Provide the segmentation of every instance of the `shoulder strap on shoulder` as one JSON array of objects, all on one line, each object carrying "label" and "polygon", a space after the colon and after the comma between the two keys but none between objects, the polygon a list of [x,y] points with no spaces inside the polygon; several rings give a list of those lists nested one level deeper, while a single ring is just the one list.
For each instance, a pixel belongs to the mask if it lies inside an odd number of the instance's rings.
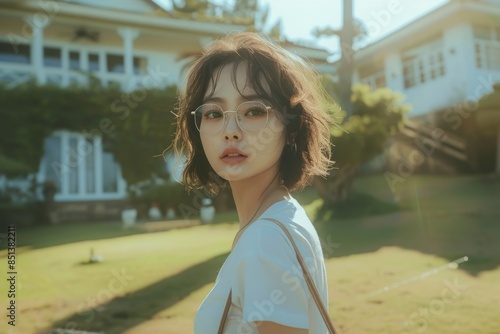
[{"label": "shoulder strap on shoulder", "polygon": [[275,219],[269,218],[262,218],[273,222],[280,226],[285,233],[289,239],[295,251],[297,259],[301,267],[308,286],[319,310],[328,329],[331,334],[336,334],[338,333],[329,317],[328,313],[322,302],[318,292],[310,275],[308,271],[304,261],[297,246],[288,229],[279,221]]},{"label": "shoulder strap on shoulder", "polygon": [[[328,329],[330,334],[337,334],[339,333],[334,326],[332,321],[330,319],[327,311],[321,300],[320,296],[308,271],[304,261],[295,242],[287,228],[280,222],[278,220],[269,218],[262,218],[275,223],[282,228],[285,233],[289,239],[295,251],[297,259],[301,267],[308,286],[325,323]],[[224,329],[227,318],[228,313],[231,305],[232,294],[232,290],[230,290],[223,313],[221,319],[218,331],[218,334],[223,334]]]}]

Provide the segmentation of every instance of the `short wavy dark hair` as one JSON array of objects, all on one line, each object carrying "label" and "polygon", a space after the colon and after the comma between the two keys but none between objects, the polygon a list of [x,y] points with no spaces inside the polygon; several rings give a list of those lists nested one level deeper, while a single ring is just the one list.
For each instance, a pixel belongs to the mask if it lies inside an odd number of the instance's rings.
[{"label": "short wavy dark hair", "polygon": [[[215,87],[219,71],[226,65],[246,64],[248,81],[258,95],[270,103],[285,126],[284,135],[287,143],[281,155],[279,169],[280,177],[291,192],[299,190],[310,183],[313,176],[326,176],[331,165],[330,118],[327,109],[327,97],[315,71],[302,59],[267,40],[257,33],[241,32],[228,35],[211,43],[200,57],[193,62],[188,71],[185,86],[179,97],[178,105],[177,130],[173,144],[178,156],[185,156],[187,160],[183,175],[183,181],[188,189],[203,188],[212,193],[216,193],[227,185],[227,181],[221,178],[211,167],[203,149],[200,136],[190,112],[201,105],[210,83]],[[237,66],[233,66],[233,81],[236,74]]]}]

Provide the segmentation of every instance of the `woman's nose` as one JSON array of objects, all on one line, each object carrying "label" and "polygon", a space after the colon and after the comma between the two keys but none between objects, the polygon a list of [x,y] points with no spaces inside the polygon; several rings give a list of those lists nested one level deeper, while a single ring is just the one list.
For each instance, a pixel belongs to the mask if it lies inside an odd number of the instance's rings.
[{"label": "woman's nose", "polygon": [[241,137],[241,129],[238,124],[237,119],[236,120],[237,114],[235,113],[226,113],[226,122],[224,129],[223,128],[225,140],[239,140]]}]

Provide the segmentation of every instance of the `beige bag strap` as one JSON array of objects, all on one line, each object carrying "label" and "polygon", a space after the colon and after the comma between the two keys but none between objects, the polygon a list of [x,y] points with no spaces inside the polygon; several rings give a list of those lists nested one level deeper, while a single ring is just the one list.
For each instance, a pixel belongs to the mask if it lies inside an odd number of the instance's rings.
[{"label": "beige bag strap", "polygon": [[[290,233],[286,227],[282,223],[277,220],[269,218],[262,218],[273,222],[280,226],[287,236],[291,242],[296,254],[297,259],[302,269],[306,282],[318,308],[326,325],[328,329],[330,334],[337,334],[338,332],[334,326],[328,315],[328,313],[323,304],[316,288],[298,248]],[[230,291],[223,313],[219,327],[218,334],[223,334],[224,327],[226,322],[231,302],[232,291]]]}]

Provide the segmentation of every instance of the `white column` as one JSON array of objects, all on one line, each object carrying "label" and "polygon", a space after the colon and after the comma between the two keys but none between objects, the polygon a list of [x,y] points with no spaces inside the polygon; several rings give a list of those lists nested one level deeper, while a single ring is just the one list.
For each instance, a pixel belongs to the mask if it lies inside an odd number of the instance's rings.
[{"label": "white column", "polygon": [[69,54],[70,50],[66,47],[65,46],[61,48],[62,64],[63,73],[62,74],[62,86],[66,88],[69,84],[70,80],[69,74],[70,76],[69,61]]},{"label": "white column", "polygon": [[100,80],[100,81],[103,86],[107,86],[109,82],[108,81],[107,68],[107,64],[106,53],[104,50],[100,50],[99,52],[98,50],[98,56],[99,68],[97,73],[98,73]]},{"label": "white column", "polygon": [[126,91],[130,91],[134,88],[133,75],[134,77],[133,68],[133,40],[139,36],[139,32],[137,29],[127,28],[118,28],[118,34],[122,37],[124,44],[124,59],[125,79],[126,81],[122,88]]},{"label": "white column", "polygon": [[[88,54],[87,50],[81,49],[80,51],[79,49],[80,55],[80,69],[85,70],[83,71],[88,71],[89,67]],[[81,81],[79,81],[79,84],[88,84],[88,79],[86,75],[82,75],[80,72],[79,76],[79,80],[81,77]]]},{"label": "white column", "polygon": [[44,55],[44,51],[43,30],[50,22],[49,18],[41,19],[35,19],[39,17],[33,17],[33,19],[26,21],[32,26],[33,35],[31,41],[31,63],[34,69],[37,82],[40,84],[46,84],[46,79],[43,62]]}]

